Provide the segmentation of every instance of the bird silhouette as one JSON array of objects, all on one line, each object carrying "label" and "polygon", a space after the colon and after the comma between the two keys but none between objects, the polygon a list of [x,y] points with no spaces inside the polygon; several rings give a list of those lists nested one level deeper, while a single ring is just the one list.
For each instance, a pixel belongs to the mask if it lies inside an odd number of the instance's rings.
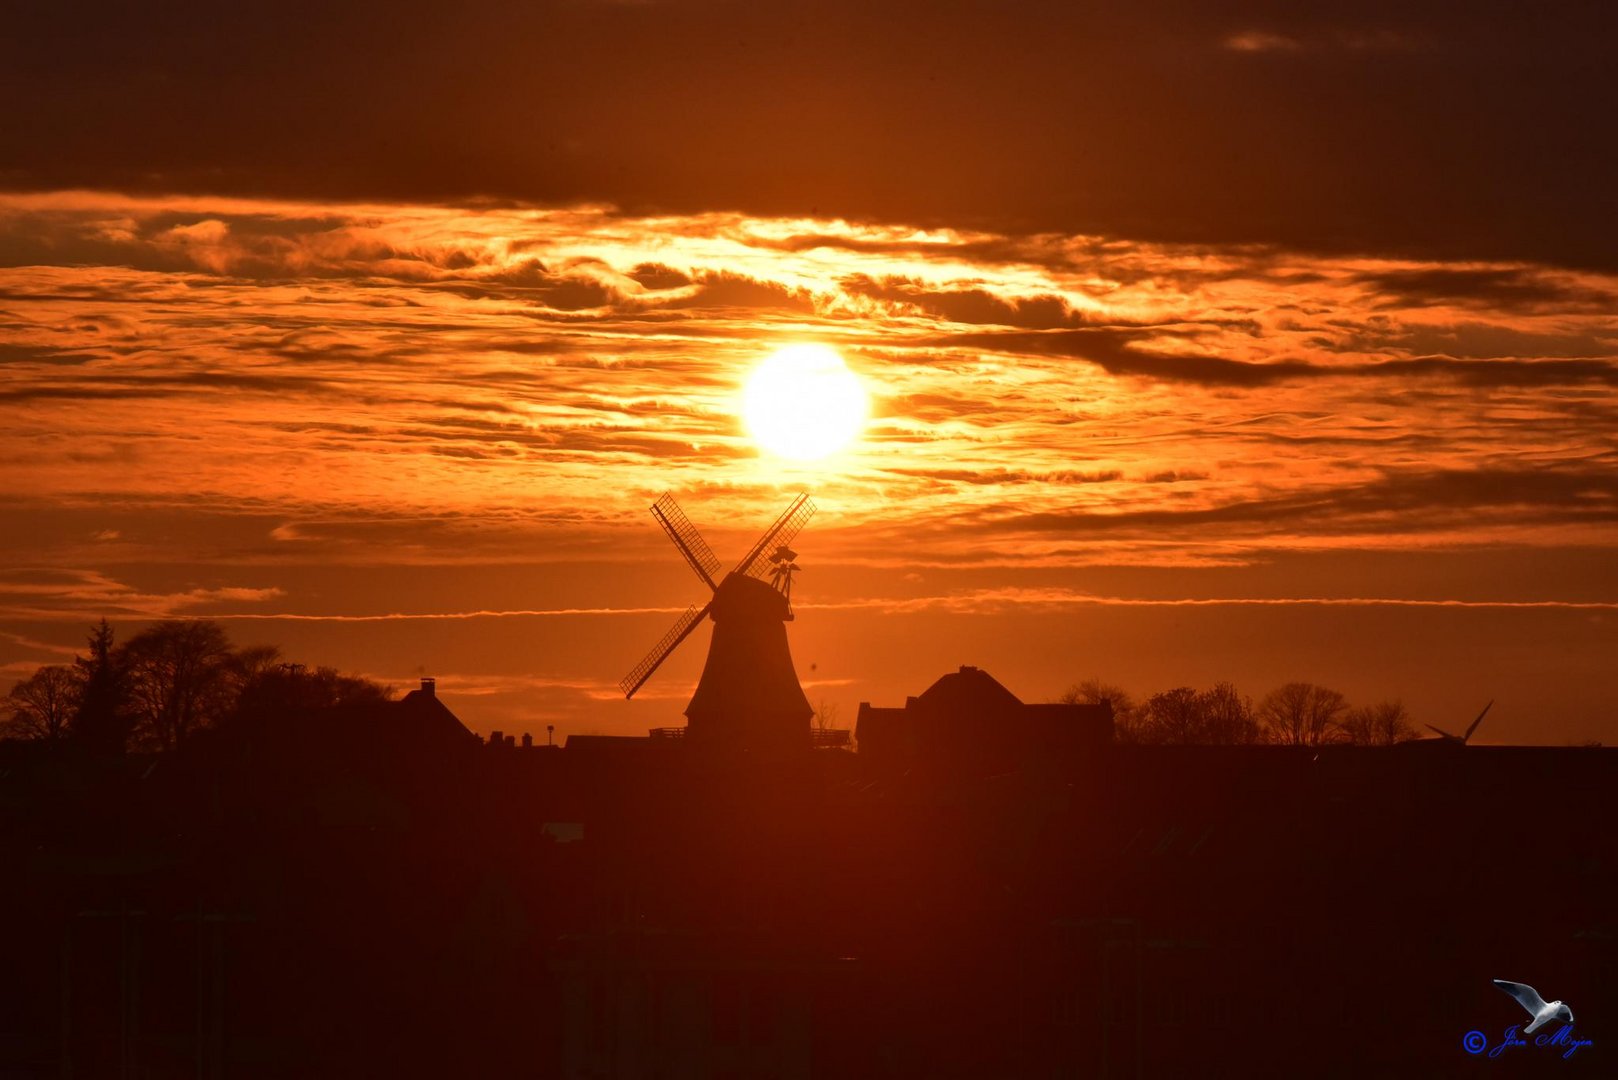
[{"label": "bird silhouette", "polygon": [[1534,1018],[1525,1029],[1525,1034],[1534,1032],[1552,1019],[1561,1019],[1571,1024],[1574,1019],[1571,1009],[1563,1002],[1559,1000],[1546,1003],[1535,989],[1525,984],[1510,981],[1495,979],[1493,984],[1518,1001]]}]

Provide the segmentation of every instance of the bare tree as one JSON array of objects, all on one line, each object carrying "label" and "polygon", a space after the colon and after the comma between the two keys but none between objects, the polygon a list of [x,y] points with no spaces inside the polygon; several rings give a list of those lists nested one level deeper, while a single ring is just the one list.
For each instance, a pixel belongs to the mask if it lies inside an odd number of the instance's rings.
[{"label": "bare tree", "polygon": [[130,701],[136,721],[135,738],[154,749],[173,750],[197,731],[214,723],[231,708],[242,681],[240,659],[221,626],[208,620],[169,620],[155,624],[131,638],[120,650],[128,680]]},{"label": "bare tree", "polygon": [[1254,717],[1250,701],[1228,682],[1220,682],[1207,691],[1199,692],[1189,687],[1180,687],[1151,696],[1137,712],[1134,737],[1139,742],[1174,745],[1243,745],[1262,741],[1262,732]]},{"label": "bare tree", "polygon": [[814,745],[821,746],[854,749],[856,745],[854,730],[838,728],[839,706],[822,698],[817,703],[812,718]]},{"label": "bare tree", "polygon": [[27,739],[56,740],[66,736],[78,707],[81,693],[81,682],[73,668],[61,665],[42,666],[26,679],[17,682],[11,689],[6,701],[10,716],[5,726],[8,733]]},{"label": "bare tree", "polygon": [[1343,735],[1335,720],[1347,708],[1344,696],[1337,691],[1306,683],[1288,683],[1268,694],[1259,707],[1258,716],[1270,741],[1278,744],[1298,746],[1317,746],[1339,740]]},{"label": "bare tree", "polygon": [[1340,725],[1348,742],[1357,745],[1385,746],[1412,740],[1418,737],[1407,711],[1400,700],[1389,700],[1372,705],[1349,708]]},{"label": "bare tree", "polygon": [[1241,694],[1234,685],[1228,682],[1218,682],[1210,689],[1198,695],[1198,704],[1202,713],[1203,742],[1218,745],[1247,745],[1263,741],[1263,732],[1255,717],[1250,699]]},{"label": "bare tree", "polygon": [[1122,742],[1140,741],[1135,737],[1138,709],[1131,695],[1119,686],[1108,683],[1096,677],[1092,677],[1070,686],[1057,697],[1056,703],[1092,705],[1108,702],[1113,709],[1115,740]]},{"label": "bare tree", "polygon": [[1115,712],[1132,710],[1134,704],[1131,696],[1126,690],[1095,677],[1091,677],[1068,687],[1057,699],[1057,703],[1066,704],[1097,704],[1108,700],[1113,706]]},{"label": "bare tree", "polygon": [[1133,733],[1136,741],[1152,744],[1186,745],[1199,741],[1202,725],[1197,693],[1193,688],[1182,686],[1150,696],[1140,708]]},{"label": "bare tree", "polygon": [[[256,645],[237,649],[234,653],[234,678],[243,686],[271,671],[289,666],[283,663],[280,649],[273,645]],[[316,669],[322,671],[329,671],[332,669]],[[290,665],[298,668],[303,665]]]}]

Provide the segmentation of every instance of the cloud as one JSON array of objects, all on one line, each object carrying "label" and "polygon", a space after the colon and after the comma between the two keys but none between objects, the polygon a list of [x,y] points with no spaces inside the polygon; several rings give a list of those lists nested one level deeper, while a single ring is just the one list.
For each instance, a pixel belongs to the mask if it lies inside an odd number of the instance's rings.
[{"label": "cloud", "polygon": [[[10,632],[0,631],[0,638],[48,663],[61,663],[68,662],[75,658],[78,652],[75,648],[38,640],[29,636]],[[30,673],[37,664],[8,664],[9,669],[22,677]]]},{"label": "cloud", "polygon": [[1084,325],[1084,317],[1071,308],[1065,298],[1051,294],[1004,298],[979,287],[940,290],[922,283],[903,279],[872,280],[862,275],[853,275],[838,284],[849,295],[882,300],[953,322],[968,324],[989,324],[1040,330]]},{"label": "cloud", "polygon": [[683,288],[691,283],[689,277],[683,273],[670,267],[657,263],[640,263],[630,271],[630,276],[646,290],[661,291]]},{"label": "cloud", "polygon": [[1286,55],[1304,53],[1334,52],[1347,54],[1414,50],[1424,44],[1407,32],[1390,26],[1333,24],[1309,25],[1307,18],[1297,19],[1301,12],[1293,12],[1296,21],[1287,33],[1255,28],[1228,34],[1220,40],[1221,48],[1238,53]]},{"label": "cloud", "polygon": [[624,607],[614,608],[496,609],[431,612],[387,612],[368,614],[325,614],[240,612],[211,614],[209,618],[225,621],[264,621],[352,623],[430,621],[457,621],[483,619],[589,617],[658,614],[678,614],[687,610],[682,607]]},{"label": "cloud", "polygon": [[1510,358],[1486,359],[1463,359],[1445,356],[1426,356],[1368,364],[1351,369],[1352,373],[1370,378],[1391,377],[1445,377],[1482,387],[1532,387],[1576,385],[1583,383],[1618,385],[1618,362],[1593,359],[1524,360]]},{"label": "cloud", "polygon": [[987,349],[1038,356],[1055,356],[1087,361],[1112,374],[1215,386],[1259,386],[1328,372],[1291,358],[1259,363],[1216,355],[1164,351],[1136,346],[1152,343],[1152,331],[1097,328],[1076,330],[942,334],[926,340],[929,347],[974,350]]},{"label": "cloud", "polygon": [[225,371],[196,371],[167,375],[130,375],[101,377],[72,382],[13,386],[0,389],[0,401],[25,402],[57,400],[133,400],[164,397],[187,392],[232,391],[250,391],[279,394],[295,391],[334,390],[337,383],[289,374],[265,376]]},{"label": "cloud", "polygon": [[117,580],[100,571],[45,568],[19,568],[0,574],[0,617],[11,620],[88,622],[101,617],[116,618],[161,619],[186,615],[200,609],[260,603],[285,596],[279,587],[198,586],[175,592],[161,593],[142,591]]},{"label": "cloud", "polygon": [[[1437,609],[1618,611],[1618,601],[1425,599],[1398,597],[1322,596],[1238,597],[1132,597],[1094,594],[1071,589],[1006,587],[965,590],[957,593],[911,596],[870,596],[828,601],[800,601],[793,606],[806,612],[868,611],[897,614],[939,611],[962,615],[995,615],[1011,610],[1050,607],[1371,607]],[[236,622],[392,623],[625,617],[684,612],[684,608],[492,609],[428,612],[393,612],[368,614],[234,613],[209,616],[217,621]],[[608,684],[522,676],[496,679],[472,677],[473,688],[457,691],[472,694],[501,692],[516,686],[562,687],[608,691],[614,698],[621,695]],[[684,697],[690,690],[676,687],[665,696]],[[822,680],[817,685],[837,685],[839,680]]]},{"label": "cloud", "polygon": [[[599,207],[323,205],[312,202],[62,192],[0,197],[0,243],[21,235],[58,260],[0,272],[5,400],[27,404],[0,440],[15,491],[25,498],[12,549],[78,566],[152,558],[159,533],[211,559],[207,530],[230,530],[232,556],[264,565],[488,563],[620,550],[644,503],[669,488],[699,495],[718,521],[765,517],[783,484],[814,488],[849,526],[926,533],[915,558],[964,566],[1007,558],[1094,562],[1068,536],[1089,529],[1109,560],[1183,564],[1244,558],[1272,522],[1276,544],[1409,544],[1455,533],[1446,490],[1471,490],[1479,535],[1520,539],[1527,530],[1581,537],[1604,521],[1601,504],[1560,486],[1559,475],[1597,468],[1609,458],[1618,335],[1592,298],[1618,293],[1614,279],[1523,265],[1304,256],[1271,246],[1185,247],[1120,239],[714,213],[643,218]],[[777,343],[811,337],[838,345],[874,394],[869,437],[829,470],[795,470],[760,455],[735,417],[735,396],[748,368]],[[167,526],[95,519],[48,542],[27,535],[46,507],[124,509]],[[1503,503],[1461,477],[1499,475],[1527,462],[1544,470],[1543,497]],[[124,535],[97,554],[85,538],[106,527]],[[1446,479],[1400,502],[1421,471]]]},{"label": "cloud", "polygon": [[1535,267],[1428,267],[1381,270],[1356,274],[1352,280],[1386,296],[1378,307],[1426,306],[1456,304],[1493,310],[1578,312],[1595,313],[1611,311],[1618,302],[1618,293]]},{"label": "cloud", "polygon": [[871,597],[827,603],[794,605],[805,610],[876,610],[892,614],[940,611],[961,615],[994,615],[1017,609],[1060,607],[1123,607],[1130,608],[1221,607],[1336,607],[1440,609],[1618,611],[1618,601],[1416,599],[1392,597],[1331,597],[1309,596],[1262,597],[1129,597],[1093,594],[1060,588],[1009,588],[969,590],[952,594],[889,598]]},{"label": "cloud", "polygon": [[1288,52],[1297,51],[1303,48],[1303,44],[1294,38],[1281,34],[1259,30],[1248,30],[1233,34],[1225,38],[1222,43],[1225,48],[1239,52]]},{"label": "cloud", "polygon": [[769,311],[783,311],[811,314],[815,310],[813,300],[805,291],[793,289],[775,282],[763,281],[745,275],[720,271],[700,273],[697,278],[697,290],[687,299],[670,301],[665,305],[672,308],[735,308]]},{"label": "cloud", "polygon": [[1585,522],[1599,524],[1618,520],[1618,474],[1608,468],[1498,469],[1393,472],[1365,483],[1316,488],[1207,506],[1114,513],[1091,512],[1009,515],[977,526],[990,531],[1076,531],[1148,530],[1169,527],[1194,528],[1213,524],[1297,528],[1309,531],[1374,531],[1473,521],[1481,528],[1499,513],[1538,522]]},{"label": "cloud", "polygon": [[[937,468],[895,468],[890,471],[896,475],[930,480],[977,485],[996,485],[1026,483],[1103,483],[1121,480],[1124,475],[1119,469],[1092,473],[1065,471],[1044,474],[1001,469],[986,469],[980,470]],[[1162,482],[1160,478],[1154,477],[1147,482]]]},{"label": "cloud", "polygon": [[[875,6],[837,0],[808,22],[784,6],[563,4],[497,6],[460,20],[451,34],[427,5],[344,5],[271,27],[243,8],[200,22],[185,7],[85,22],[68,9],[42,4],[15,15],[0,61],[37,104],[15,120],[0,155],[0,180],[16,191],[95,186],[153,193],[191,190],[339,205],[439,202],[474,207],[612,205],[647,218],[713,213],[911,224],[914,232],[1081,233],[1196,245],[1263,243],[1345,253],[1524,259],[1613,268],[1612,162],[1598,138],[1606,113],[1605,51],[1614,18],[1605,5],[1576,5],[1548,21],[1520,5],[1484,0],[1461,16],[1446,6],[1128,4],[940,7],[911,0]],[[135,229],[110,213],[84,242],[116,243]],[[202,257],[241,273],[253,258],[204,244]],[[768,42],[768,80],[784,93],[760,94],[756,42]],[[330,43],[369,39],[385,24],[385,48],[356,51]],[[400,247],[398,261],[431,273],[443,267]],[[783,240],[807,253],[818,232],[807,228]],[[192,241],[177,233],[173,258],[191,258]],[[432,57],[401,75],[399,56]],[[70,40],[76,50],[38,48],[38,42]],[[206,59],[230,55],[229,71]]]}]

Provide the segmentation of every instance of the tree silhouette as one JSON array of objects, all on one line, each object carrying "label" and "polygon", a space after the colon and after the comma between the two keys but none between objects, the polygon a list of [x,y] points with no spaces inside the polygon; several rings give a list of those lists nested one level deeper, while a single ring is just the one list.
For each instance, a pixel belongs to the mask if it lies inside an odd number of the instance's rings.
[{"label": "tree silhouette", "polygon": [[1262,732],[1254,718],[1250,702],[1229,682],[1220,682],[1208,691],[1199,692],[1189,687],[1180,687],[1151,696],[1137,711],[1132,733],[1135,741],[1151,744],[1176,745],[1242,745],[1262,741]]},{"label": "tree silhouette", "polygon": [[1179,687],[1150,696],[1143,705],[1135,733],[1140,742],[1155,744],[1184,744],[1196,742],[1200,727],[1195,689],[1189,687]]},{"label": "tree silhouette", "polygon": [[1263,732],[1255,717],[1250,699],[1240,694],[1233,684],[1223,681],[1198,696],[1198,704],[1201,709],[1205,735],[1203,742],[1218,745],[1245,745],[1263,741]]},{"label": "tree silhouette", "polygon": [[272,722],[279,717],[309,713],[356,704],[386,701],[392,698],[392,688],[361,677],[341,675],[331,667],[308,668],[297,663],[271,663],[246,674],[229,718],[230,722],[250,724]]},{"label": "tree silhouette", "polygon": [[[273,645],[257,645],[239,648],[234,651],[236,672],[235,676],[239,684],[238,690],[265,673],[287,665],[283,661],[280,649]],[[303,665],[290,665],[302,668]]]},{"label": "tree silhouette", "polygon": [[1056,703],[1093,705],[1108,701],[1113,709],[1115,740],[1121,742],[1142,741],[1135,737],[1137,707],[1131,695],[1121,687],[1106,682],[1097,677],[1091,677],[1070,686],[1057,697]]},{"label": "tree silhouette", "polygon": [[835,703],[828,702],[822,697],[816,706],[813,718],[813,723],[816,730],[824,731],[834,729],[839,715],[839,706]]},{"label": "tree silhouette", "polygon": [[1307,683],[1295,682],[1283,685],[1267,695],[1259,707],[1258,716],[1270,741],[1283,745],[1300,746],[1318,746],[1343,739],[1342,732],[1335,721],[1347,706],[1344,697],[1340,692]]},{"label": "tree silhouette", "polygon": [[1110,701],[1115,712],[1132,709],[1134,705],[1132,697],[1127,691],[1117,685],[1106,682],[1097,677],[1091,677],[1070,686],[1057,698],[1057,702],[1063,704],[1098,704],[1104,701]]},{"label": "tree silhouette", "polygon": [[1402,702],[1397,699],[1353,708],[1345,714],[1340,726],[1348,742],[1357,745],[1386,746],[1416,739],[1418,735]]},{"label": "tree silhouette", "polygon": [[219,624],[205,620],[172,620],[154,624],[116,648],[112,628],[104,617],[89,633],[89,656],[76,658],[73,666],[42,667],[15,685],[0,705],[0,731],[21,738],[50,739],[72,736],[88,748],[105,753],[123,753],[132,739],[143,750],[173,751],[198,730],[227,723],[274,721],[278,717],[391,700],[392,688],[361,677],[339,674],[335,669],[282,662],[278,647],[266,645],[235,648]]},{"label": "tree silhouette", "polygon": [[128,680],[129,697],[136,720],[134,736],[141,743],[155,750],[173,750],[198,730],[215,723],[233,708],[245,666],[243,657],[232,649],[229,639],[219,624],[205,620],[168,620],[154,624],[128,640],[121,651]]},{"label": "tree silhouette", "polygon": [[838,729],[837,724],[840,710],[837,704],[821,698],[816,705],[811,720],[815,745],[838,746],[853,750],[856,745],[853,731]]},{"label": "tree silhouette", "polygon": [[10,715],[5,726],[8,733],[21,738],[51,740],[63,739],[68,733],[80,701],[81,684],[74,669],[63,665],[42,666],[26,679],[18,682],[11,688],[6,701]]},{"label": "tree silhouette", "polygon": [[102,618],[88,638],[89,656],[75,658],[75,666],[81,687],[77,710],[72,723],[72,734],[87,746],[101,752],[120,753],[124,751],[133,722],[128,695],[128,685],[121,654],[114,648],[114,633],[106,619]]},{"label": "tree silhouette", "polygon": [[1340,692],[1304,682],[1288,683],[1267,695],[1257,708],[1231,683],[1223,680],[1204,692],[1182,686],[1156,694],[1137,704],[1127,691],[1093,676],[1068,687],[1055,701],[1065,704],[1094,704],[1110,700],[1115,714],[1115,742],[1157,745],[1248,745],[1266,742],[1279,745],[1316,746],[1334,743],[1374,746],[1394,745],[1419,737],[1405,707],[1397,698],[1351,709]]}]

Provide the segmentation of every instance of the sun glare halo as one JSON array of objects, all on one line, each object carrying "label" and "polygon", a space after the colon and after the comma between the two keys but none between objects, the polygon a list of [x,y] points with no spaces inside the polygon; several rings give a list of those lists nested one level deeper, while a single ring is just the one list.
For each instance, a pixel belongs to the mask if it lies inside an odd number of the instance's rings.
[{"label": "sun glare halo", "polygon": [[763,448],[782,457],[803,461],[821,459],[847,446],[858,436],[868,416],[868,397],[858,378],[850,371],[839,354],[827,345],[801,344],[782,347],[761,362],[750,376],[743,391],[742,416],[754,440]]}]

